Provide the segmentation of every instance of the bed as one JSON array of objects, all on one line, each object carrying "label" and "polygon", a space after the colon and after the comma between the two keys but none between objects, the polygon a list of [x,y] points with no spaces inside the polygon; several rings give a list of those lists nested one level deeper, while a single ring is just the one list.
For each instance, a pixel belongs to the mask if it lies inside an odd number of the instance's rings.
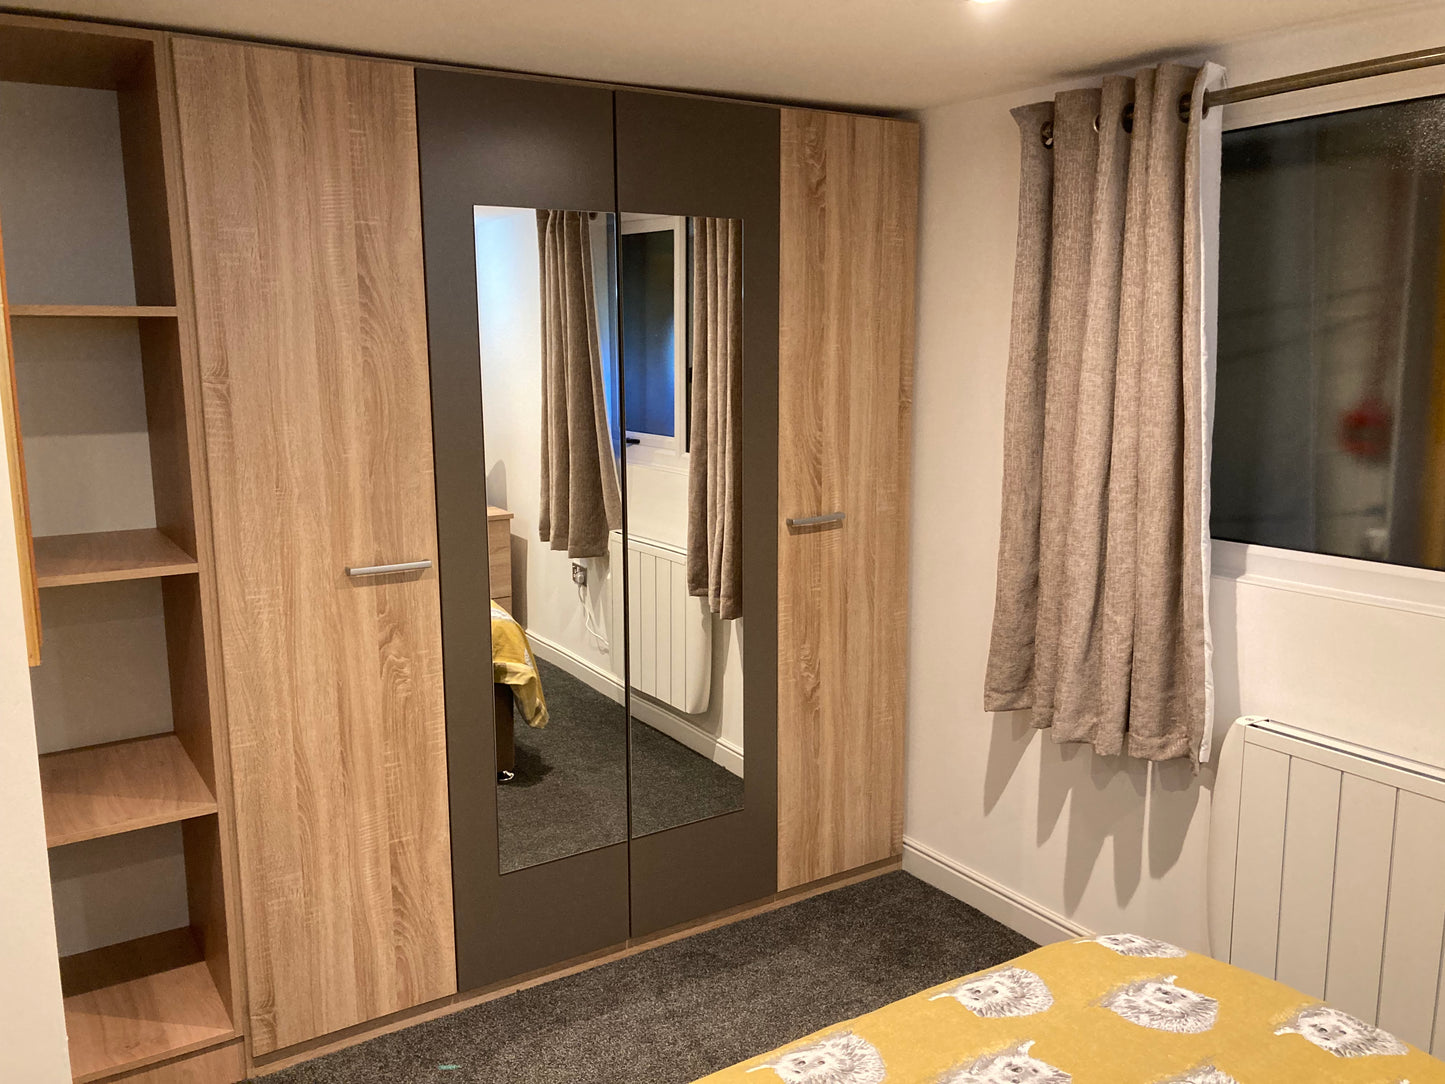
[{"label": "bed", "polygon": [[1151,939],[1129,934],[1048,945],[1004,965],[930,989],[705,1078],[701,1084],[902,1084],[1445,1084],[1445,1064],[1368,1024],[1273,981]]},{"label": "bed", "polygon": [[494,715],[496,734],[498,779],[509,780],[515,771],[514,704],[528,725],[538,728],[547,726],[548,716],[540,675],[525,632],[521,626],[497,600],[491,600],[492,649],[494,677]]}]

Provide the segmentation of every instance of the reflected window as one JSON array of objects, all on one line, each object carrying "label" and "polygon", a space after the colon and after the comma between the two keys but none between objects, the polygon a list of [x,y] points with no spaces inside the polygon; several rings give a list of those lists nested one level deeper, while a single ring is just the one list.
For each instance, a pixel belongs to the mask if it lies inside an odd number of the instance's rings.
[{"label": "reflected window", "polygon": [[627,301],[622,310],[622,347],[626,427],[628,442],[678,453],[686,452],[686,419],[687,385],[685,313],[686,309],[686,219],[669,216],[624,214],[619,247],[621,294]]},{"label": "reflected window", "polygon": [[1445,328],[1441,300],[1445,263],[1442,190],[1445,168],[1445,100],[1433,97],[1228,132],[1223,139],[1218,363],[1211,530],[1215,538],[1432,568],[1445,568]]}]

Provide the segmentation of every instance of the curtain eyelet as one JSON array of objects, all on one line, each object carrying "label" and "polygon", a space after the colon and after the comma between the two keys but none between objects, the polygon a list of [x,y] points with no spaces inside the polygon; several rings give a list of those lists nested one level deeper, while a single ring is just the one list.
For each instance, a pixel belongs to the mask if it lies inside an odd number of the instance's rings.
[{"label": "curtain eyelet", "polygon": [[1121,124],[1124,131],[1131,135],[1134,127],[1135,106],[1133,102],[1129,102],[1125,107],[1122,113]]},{"label": "curtain eyelet", "polygon": [[1041,140],[1044,147],[1051,148],[1054,146],[1054,127],[1052,121],[1045,121],[1041,128]]}]

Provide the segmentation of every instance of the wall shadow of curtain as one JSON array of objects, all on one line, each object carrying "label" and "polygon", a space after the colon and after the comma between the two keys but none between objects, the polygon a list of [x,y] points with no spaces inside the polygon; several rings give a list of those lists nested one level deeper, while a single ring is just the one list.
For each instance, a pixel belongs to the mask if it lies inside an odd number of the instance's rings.
[{"label": "wall shadow of curtain", "polygon": [[1048,734],[1034,731],[1027,711],[995,713],[985,773],[983,804],[985,815],[994,811],[1034,744],[1038,779],[1034,829],[1035,841],[1040,847],[1055,836],[1063,822],[1067,833],[1063,879],[1063,913],[1074,914],[1094,880],[1105,844],[1109,844],[1115,898],[1121,909],[1131,903],[1145,876],[1155,880],[1169,873],[1179,861],[1203,791],[1213,787],[1212,767],[1196,776],[1186,760],[1155,764],[1124,757],[1098,756],[1085,745],[1054,743]]}]

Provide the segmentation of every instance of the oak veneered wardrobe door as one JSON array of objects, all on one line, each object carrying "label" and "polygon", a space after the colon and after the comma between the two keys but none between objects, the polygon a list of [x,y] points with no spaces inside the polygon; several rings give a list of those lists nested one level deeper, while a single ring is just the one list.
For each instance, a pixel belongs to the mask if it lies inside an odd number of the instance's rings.
[{"label": "oak veneered wardrobe door", "polygon": [[[435,516],[413,71],[404,65],[184,38],[174,41],[187,211],[189,218],[224,661],[224,688],[233,758],[244,939],[254,1052],[262,1054],[455,992],[455,970]],[[373,566],[424,562],[411,570],[378,574]]]},{"label": "oak veneered wardrobe door", "polygon": [[782,115],[779,415],[779,664],[778,731],[779,889],[785,889],[897,855],[902,845],[907,577],[915,258],[918,179],[918,128],[911,122],[785,108]]}]

